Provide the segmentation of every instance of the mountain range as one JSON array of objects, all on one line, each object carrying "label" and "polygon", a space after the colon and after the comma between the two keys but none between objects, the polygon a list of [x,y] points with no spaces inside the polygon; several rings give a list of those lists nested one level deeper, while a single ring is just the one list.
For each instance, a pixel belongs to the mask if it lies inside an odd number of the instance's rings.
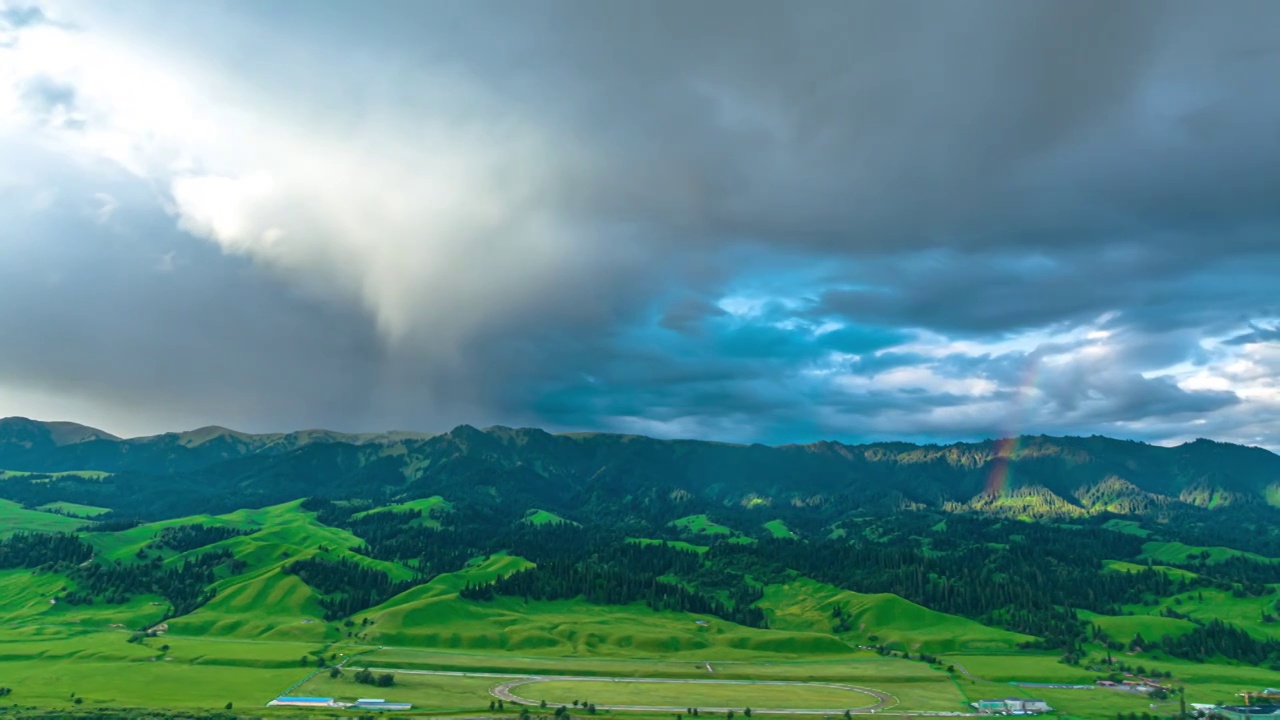
[{"label": "mountain range", "polygon": [[[831,442],[780,446],[746,445],[591,433],[553,434],[538,429],[460,426],[439,435],[409,433],[353,434],[319,430],[254,435],[216,427],[128,439],[75,423],[0,418],[0,468],[10,471],[0,495],[22,501],[76,500],[144,518],[170,517],[201,510],[262,506],[308,496],[402,500],[443,494],[456,502],[475,500],[522,503],[565,514],[619,510],[656,499],[730,511],[765,507],[812,528],[829,525],[851,510],[931,508],[1038,517],[1077,517],[1107,513],[1160,517],[1181,511],[1234,509],[1264,513],[1280,505],[1280,457],[1264,449],[1200,440],[1169,448],[1104,437],[1034,437],[941,445],[918,445],[894,442],[853,445]],[[15,473],[37,473],[20,483]]]}]

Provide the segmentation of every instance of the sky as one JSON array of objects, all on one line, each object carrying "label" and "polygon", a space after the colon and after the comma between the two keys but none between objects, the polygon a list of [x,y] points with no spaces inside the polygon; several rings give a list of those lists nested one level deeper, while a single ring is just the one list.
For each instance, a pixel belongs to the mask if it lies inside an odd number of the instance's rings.
[{"label": "sky", "polygon": [[254,432],[310,428],[442,431],[466,422],[769,443],[898,439],[937,443],[1021,434],[1102,434],[1168,444],[1203,437],[1280,449],[1280,10],[1277,2],[1092,2],[667,1],[623,2],[225,2],[0,2],[0,414],[77,421],[128,437],[216,424]]}]

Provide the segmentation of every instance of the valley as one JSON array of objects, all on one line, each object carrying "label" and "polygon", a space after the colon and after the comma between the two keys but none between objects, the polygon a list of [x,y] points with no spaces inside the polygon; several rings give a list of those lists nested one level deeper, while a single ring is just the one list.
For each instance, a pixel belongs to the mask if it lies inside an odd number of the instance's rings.
[{"label": "valley", "polygon": [[[694,710],[783,715],[975,713],[974,703],[991,698],[1043,699],[1057,718],[1170,716],[1179,702],[1230,705],[1241,692],[1274,687],[1280,674],[1280,564],[1266,459],[1241,447],[1242,461],[1196,476],[1190,459],[1176,461],[1182,475],[1131,492],[1134,498],[1214,485],[1235,499],[1205,508],[1193,492],[1116,512],[1118,453],[1133,443],[1040,439],[1034,453],[1013,459],[1013,515],[993,495],[961,503],[962,487],[993,461],[976,450],[899,449],[890,461],[881,449],[864,450],[847,475],[822,477],[823,464],[852,453],[849,447],[807,450],[788,461],[822,461],[794,483],[732,458],[737,449],[596,436],[586,440],[499,429],[412,440],[289,442],[208,433],[126,453],[74,445],[123,442],[84,432],[70,445],[31,440],[0,442],[0,457],[19,468],[0,479],[0,684],[11,689],[2,705],[15,717],[91,711],[99,716],[284,717],[359,716],[339,705],[371,696],[414,705],[409,715],[510,716],[554,714],[669,717]],[[266,706],[281,697],[332,698],[331,708]],[[1100,484],[1109,487],[1111,510],[1087,504]],[[1142,693],[1100,685],[1152,677]],[[209,501],[208,487],[236,488],[228,497]],[[1098,458],[1081,454],[1080,443],[1108,450]],[[637,458],[628,444],[653,445]],[[918,468],[903,457],[930,457]]]}]

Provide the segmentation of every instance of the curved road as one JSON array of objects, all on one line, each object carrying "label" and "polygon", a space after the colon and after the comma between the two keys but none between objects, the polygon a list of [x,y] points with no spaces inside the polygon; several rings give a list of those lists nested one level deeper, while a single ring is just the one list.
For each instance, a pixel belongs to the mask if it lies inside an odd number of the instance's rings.
[{"label": "curved road", "polygon": [[[511,690],[517,686],[539,682],[563,681],[606,682],[748,685],[822,686],[863,693],[874,697],[877,703],[859,708],[820,709],[780,708],[753,708],[753,712],[779,714],[840,715],[847,709],[853,714],[871,714],[895,705],[899,702],[894,696],[881,691],[863,687],[836,683],[787,681],[713,680],[662,678],[620,678],[589,676],[531,675],[474,672],[410,670],[389,668],[371,668],[376,672],[387,672],[409,674],[502,678],[507,681],[491,689],[491,694],[502,701],[537,706],[539,702],[526,699],[514,694]],[[687,707],[645,706],[595,704],[600,710],[675,713],[682,713]],[[734,707],[714,708],[700,706],[699,710],[714,712],[740,711],[744,708]]]},{"label": "curved road", "polygon": [[[532,701],[513,694],[510,689],[521,685],[552,681],[699,684],[723,684],[802,686],[820,686],[858,692],[872,696],[877,700],[875,704],[854,709],[848,708],[851,714],[867,714],[876,712],[897,703],[897,699],[886,693],[872,689],[840,684],[821,682],[708,680],[656,678],[612,678],[590,677],[540,676],[509,681],[492,689],[490,693],[506,702],[514,702],[529,705],[538,705],[538,701]],[[681,707],[596,704],[597,709],[616,711],[628,711],[678,713],[686,709]],[[847,708],[830,709],[754,708],[752,712],[778,714],[806,714],[839,715],[845,712]],[[718,712],[739,711],[743,709],[739,707],[698,707],[700,711]]]}]

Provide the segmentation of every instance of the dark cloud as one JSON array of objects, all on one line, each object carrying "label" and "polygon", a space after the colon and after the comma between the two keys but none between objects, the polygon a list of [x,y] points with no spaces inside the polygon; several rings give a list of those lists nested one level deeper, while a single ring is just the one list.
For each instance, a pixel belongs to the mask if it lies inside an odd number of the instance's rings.
[{"label": "dark cloud", "polygon": [[1248,332],[1233,337],[1225,341],[1226,344],[1233,345],[1243,345],[1259,343],[1275,343],[1280,342],[1280,326],[1274,327],[1265,327],[1250,322]]},{"label": "dark cloud", "polygon": [[[1183,364],[1204,368],[1222,360],[1211,339],[1235,348],[1276,340],[1274,286],[1280,266],[1280,92],[1275,88],[1280,4],[1239,1],[1227,13],[1196,2],[1033,2],[953,5],[919,2],[526,3],[496,10],[471,3],[313,3],[297,0],[258,5],[141,3],[95,18],[153,48],[253,86],[254,111],[350,133],[353,147],[388,115],[412,120],[447,115],[496,139],[524,125],[544,130],[566,162],[535,174],[539,204],[555,231],[589,238],[587,252],[558,260],[555,279],[533,298],[495,282],[487,311],[461,339],[428,326],[408,343],[388,344],[349,297],[292,294],[312,270],[274,277],[263,263],[224,257],[177,234],[158,212],[131,230],[171,244],[126,252],[82,251],[103,230],[69,221],[26,228],[33,244],[52,239],[0,293],[24,309],[0,319],[0,331],[27,347],[4,358],[0,379],[188,407],[226,424],[442,427],[461,421],[702,433],[736,439],[999,434],[1022,412],[1035,429],[1167,438],[1181,422],[1231,416],[1210,428],[1228,435],[1253,423],[1248,404],[1230,390],[1185,389],[1160,371]],[[76,117],[77,88],[44,78],[26,88],[27,108],[42,118]],[[507,258],[500,237],[458,265],[457,273],[481,273]],[[178,273],[154,273],[155,258],[175,248],[188,259]],[[36,278],[55,270],[75,285],[76,294],[44,291]],[[442,104],[440,84],[470,87],[472,105]],[[0,11],[11,28],[44,21],[40,9]],[[920,348],[924,337],[971,343],[964,352]],[[422,298],[415,309],[429,314],[458,300],[441,294]],[[733,295],[760,301],[754,316],[726,311]],[[406,265],[389,279],[411,285],[426,269]],[[1088,354],[1090,329],[1109,332],[1105,350]],[[1042,368],[1033,394],[1021,390],[1031,366]],[[49,361],[31,340],[60,351]]]}]

